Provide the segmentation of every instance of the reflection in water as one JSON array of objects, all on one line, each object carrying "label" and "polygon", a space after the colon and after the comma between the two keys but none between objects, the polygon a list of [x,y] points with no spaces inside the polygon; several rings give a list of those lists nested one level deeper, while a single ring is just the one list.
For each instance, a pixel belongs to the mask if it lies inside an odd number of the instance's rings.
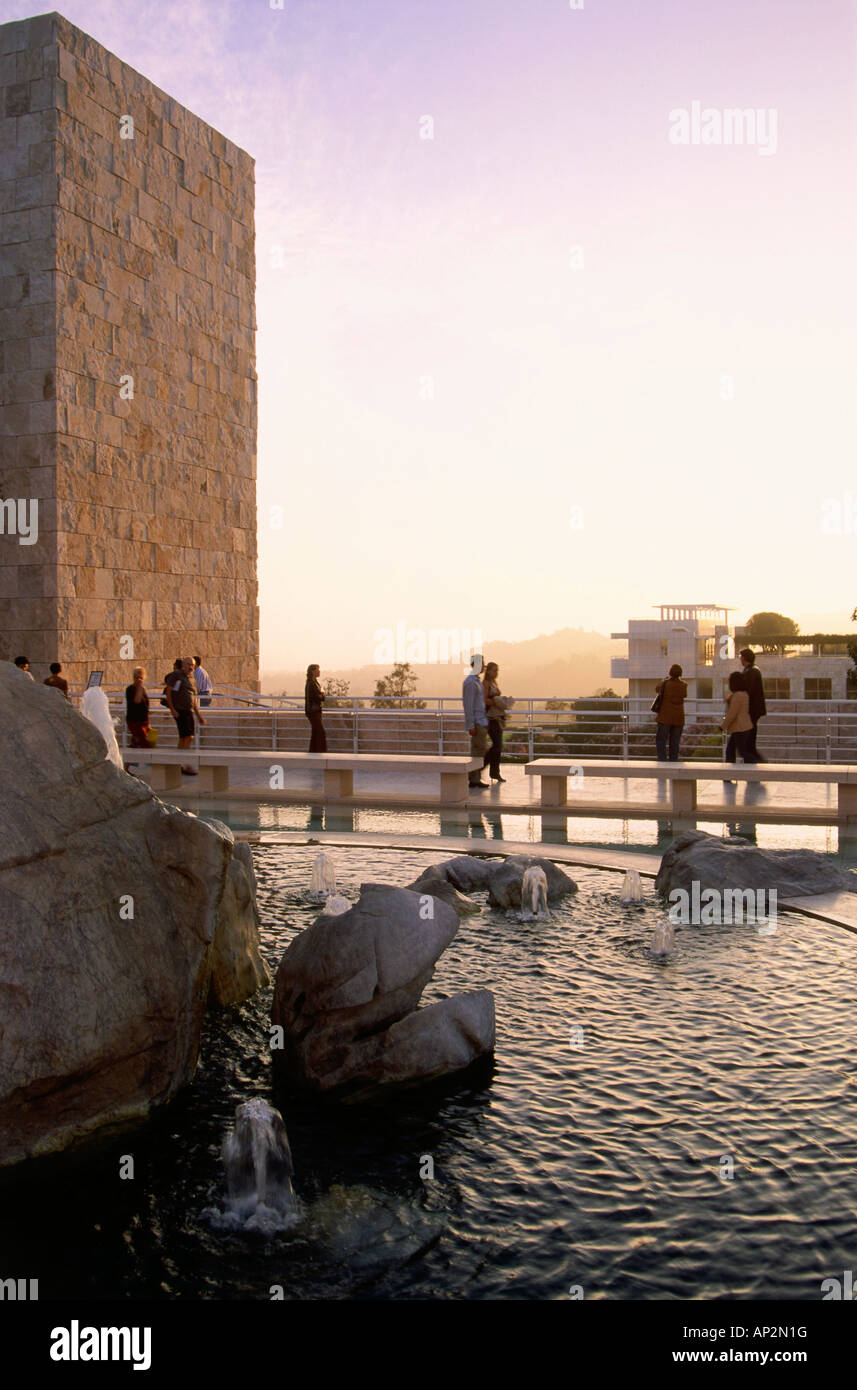
[{"label": "reflection in water", "polygon": [[[579,894],[556,905],[537,931],[474,893],[482,912],[462,922],[424,994],[424,1005],[465,988],[490,987],[497,999],[497,1050],[494,1062],[439,1083],[361,1105],[326,1105],[272,1082],[269,987],[241,1007],[207,1015],[198,1074],[187,1091],[132,1138],[139,1182],[104,1184],[129,1140],[105,1152],[67,1155],[4,1181],[0,1239],[7,1267],[26,1269],[51,1298],[81,1295],[105,1298],[268,1299],[271,1284],[282,1285],[285,1298],[563,1298],[573,1282],[597,1299],[818,1299],[823,1271],[852,1267],[853,1164],[857,1135],[853,1090],[854,938],[791,914],[780,918],[776,937],[745,926],[702,926],[681,932],[671,955],[655,960],[649,947],[664,909],[651,898],[632,911],[619,908],[617,875],[575,868]],[[225,1200],[219,1147],[238,1105],[257,1097],[287,1116],[296,1198],[305,1218],[289,1229],[257,1233],[220,1228],[201,1215]],[[305,897],[315,846],[254,846],[265,959],[274,971],[286,946],[318,913]],[[339,889],[353,898],[361,880],[406,884],[449,853],[344,847],[336,850]],[[724,1185],[718,1166],[724,1152],[734,1156],[736,1182]],[[75,1194],[73,1203],[44,1202],[45,1183]]]}]

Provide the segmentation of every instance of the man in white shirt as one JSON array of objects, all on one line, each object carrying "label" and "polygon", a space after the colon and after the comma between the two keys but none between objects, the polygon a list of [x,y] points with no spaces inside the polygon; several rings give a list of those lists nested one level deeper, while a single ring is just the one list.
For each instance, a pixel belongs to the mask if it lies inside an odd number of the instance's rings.
[{"label": "man in white shirt", "polygon": [[200,706],[210,706],[212,702],[213,685],[207,671],[201,666],[201,656],[194,656],[195,667],[194,679]]}]

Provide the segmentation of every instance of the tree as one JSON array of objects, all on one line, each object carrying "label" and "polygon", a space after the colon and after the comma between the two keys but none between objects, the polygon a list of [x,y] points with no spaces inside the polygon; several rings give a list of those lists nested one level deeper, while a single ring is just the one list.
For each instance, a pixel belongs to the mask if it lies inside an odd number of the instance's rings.
[{"label": "tree", "polygon": [[[350,695],[350,682],[344,678],[328,677],[325,683],[324,689],[326,698],[325,703],[325,709],[346,708],[354,708],[354,702]],[[362,702],[357,702],[357,708],[363,708]]]},{"label": "tree", "polygon": [[750,643],[761,646],[763,653],[776,653],[784,643],[771,642],[771,637],[798,636],[800,627],[793,620],[777,612],[765,612],[754,613],[748,621],[744,629],[744,638]]},{"label": "tree", "polygon": [[409,663],[396,663],[392,671],[387,677],[380,679],[376,682],[375,698],[371,702],[372,708],[414,708],[421,709],[426,707],[426,702],[412,698],[418,682],[418,676],[412,672]]}]

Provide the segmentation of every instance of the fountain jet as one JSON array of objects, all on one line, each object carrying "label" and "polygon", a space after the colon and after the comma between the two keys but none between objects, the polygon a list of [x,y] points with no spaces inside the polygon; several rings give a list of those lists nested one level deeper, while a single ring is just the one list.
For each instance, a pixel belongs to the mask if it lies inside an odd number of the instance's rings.
[{"label": "fountain jet", "polygon": [[225,1136],[222,1149],[230,1206],[242,1219],[254,1215],[261,1206],[273,1212],[290,1213],[295,1212],[296,1200],[292,1185],[293,1163],[283,1120],[279,1112],[263,1099],[257,1098],[236,1107],[234,1127]]},{"label": "fountain jet", "polygon": [[336,893],[336,875],[333,857],[322,851],[317,856],[313,865],[308,895],[311,900],[323,902]]},{"label": "fountain jet", "polygon": [[635,870],[627,870],[624,876],[620,896],[620,901],[623,906],[642,902],[642,886],[639,872]]},{"label": "fountain jet", "polygon": [[670,954],[674,945],[674,926],[666,919],[658,922],[654,932],[651,949],[653,955],[657,958],[661,958]]},{"label": "fountain jet", "polygon": [[548,890],[547,879],[544,870],[537,866],[529,866],[524,873],[521,889],[521,912],[518,917],[520,921],[544,920],[548,914],[547,894]]}]

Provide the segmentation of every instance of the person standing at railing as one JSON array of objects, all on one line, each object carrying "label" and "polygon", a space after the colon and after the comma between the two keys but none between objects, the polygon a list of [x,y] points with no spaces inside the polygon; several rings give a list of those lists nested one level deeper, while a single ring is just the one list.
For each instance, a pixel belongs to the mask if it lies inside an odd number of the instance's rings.
[{"label": "person standing at railing", "polygon": [[208,673],[202,665],[200,656],[194,656],[195,665],[194,680],[200,707],[207,707],[211,705],[213,693],[213,685]]},{"label": "person standing at railing", "polygon": [[724,756],[725,762],[734,764],[738,754],[747,762],[746,753],[747,741],[752,729],[752,721],[749,714],[749,698],[744,685],[744,673],[732,672],[729,677],[729,694],[726,701],[726,715],[721,727],[729,736]]},{"label": "person standing at railing", "polygon": [[680,741],[685,721],[684,704],[688,690],[687,684],[681,679],[682,673],[682,666],[676,663],[669,668],[669,676],[656,687],[656,698],[652,708],[657,714],[656,751],[658,761],[678,761]]},{"label": "person standing at railing", "polygon": [[[126,714],[126,723],[130,738],[130,747],[135,748],[151,748],[149,717],[149,698],[144,684],[146,673],[144,668],[138,667],[133,669],[133,682],[125,688]],[[137,764],[125,762],[125,771]]]},{"label": "person standing at railing", "polygon": [[319,682],[320,668],[318,664],[311,664],[307,667],[305,691],[305,715],[311,725],[311,736],[308,752],[327,752],[327,741],[322,719],[322,710],[325,699],[325,695]]},{"label": "person standing at railing", "polygon": [[748,695],[751,730],[745,746],[744,763],[755,763],[768,761],[757,750],[756,743],[759,719],[767,714],[763,681],[761,673],[755,664],[755,653],[750,649],[744,649],[739,653],[743,669],[743,685]]},{"label": "person standing at railing", "polygon": [[[488,747],[488,720],[486,712],[483,686],[479,677],[485,669],[482,654],[473,654],[471,661],[471,674],[464,680],[462,688],[462,697],[464,708],[465,724],[470,736],[470,747],[471,757],[483,758]],[[470,788],[487,788],[490,784],[482,781],[480,771],[469,771],[468,781]]]},{"label": "person standing at railing", "polygon": [[[187,657],[182,660],[182,670],[171,675],[165,686],[165,693],[170,711],[176,721],[178,736],[178,748],[182,750],[191,749],[195,730],[195,717],[202,726],[207,722],[200,712],[197,696],[192,683],[192,674],[194,670],[194,658]],[[181,770],[184,775],[197,776],[197,770],[189,766],[182,766]]]},{"label": "person standing at railing", "polygon": [[497,663],[491,662],[486,665],[483,681],[483,692],[491,744],[484,756],[483,767],[488,766],[491,781],[506,782],[500,774],[500,765],[503,741],[503,732],[506,721],[506,702],[503,698],[497,681],[499,670]]}]

